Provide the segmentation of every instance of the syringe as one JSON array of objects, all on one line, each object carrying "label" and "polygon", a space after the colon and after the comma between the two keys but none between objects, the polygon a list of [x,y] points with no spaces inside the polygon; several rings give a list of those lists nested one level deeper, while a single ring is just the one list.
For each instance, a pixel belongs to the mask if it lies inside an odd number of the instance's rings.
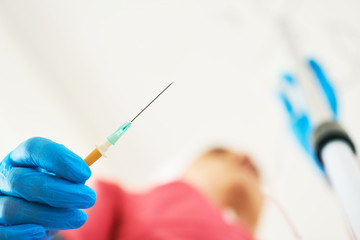
[{"label": "syringe", "polygon": [[89,166],[90,166],[102,156],[106,157],[105,152],[107,152],[110,146],[115,145],[115,144],[124,133],[129,129],[131,125],[138,116],[143,112],[161,95],[174,83],[171,83],[162,91],[145,107],[135,116],[132,120],[125,123],[112,134],[108,136],[106,141],[103,143],[97,146],[96,147],[84,160],[87,164]]}]

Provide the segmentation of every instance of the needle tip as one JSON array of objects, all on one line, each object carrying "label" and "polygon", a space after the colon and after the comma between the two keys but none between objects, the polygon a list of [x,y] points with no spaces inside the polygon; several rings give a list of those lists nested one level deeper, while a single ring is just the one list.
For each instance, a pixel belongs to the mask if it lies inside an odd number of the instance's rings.
[{"label": "needle tip", "polygon": [[144,113],[144,110],[148,108],[154,101],[168,89],[174,82],[171,83],[154,98],[147,106],[143,109],[130,121],[132,123],[143,111]]}]

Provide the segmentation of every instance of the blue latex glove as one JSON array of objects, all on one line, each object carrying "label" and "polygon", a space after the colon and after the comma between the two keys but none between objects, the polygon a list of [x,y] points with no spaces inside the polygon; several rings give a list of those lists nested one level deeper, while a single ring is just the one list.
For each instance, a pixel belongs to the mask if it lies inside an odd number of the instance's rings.
[{"label": "blue latex glove", "polygon": [[[314,159],[316,158],[311,142],[311,138],[314,127],[309,118],[308,113],[306,110],[306,104],[300,102],[306,100],[299,97],[301,91],[301,88],[296,80],[296,77],[289,74],[284,74],[282,80],[283,87],[280,91],[280,97],[285,107],[288,114],[292,130],[296,137],[299,142],[305,151]],[[333,120],[336,121],[337,117],[337,101],[334,89],[333,88],[327,78],[322,69],[317,62],[313,60],[309,60],[308,64],[310,68],[314,74],[314,80],[318,82],[320,89],[323,89],[318,92],[323,95],[329,104],[329,108],[332,110],[333,116]],[[320,169],[323,170],[322,166],[316,160],[315,162]]]},{"label": "blue latex glove", "polygon": [[85,162],[78,156],[73,153],[64,146],[43,138],[32,138],[19,145],[16,149],[6,156],[0,164],[0,240],[9,240],[51,239],[56,230],[65,230],[78,228],[84,224],[87,218],[85,213],[79,209],[89,208],[95,203],[96,195],[92,189],[84,185],[85,181],[90,177],[91,171]]}]

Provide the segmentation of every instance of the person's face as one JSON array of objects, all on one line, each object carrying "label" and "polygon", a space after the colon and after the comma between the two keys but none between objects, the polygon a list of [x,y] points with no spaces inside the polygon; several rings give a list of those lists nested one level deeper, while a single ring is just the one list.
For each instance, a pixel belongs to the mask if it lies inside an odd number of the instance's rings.
[{"label": "person's face", "polygon": [[205,164],[213,165],[214,167],[213,176],[219,180],[227,191],[229,202],[234,201],[254,201],[261,195],[260,188],[260,172],[249,155],[222,148],[215,148],[208,151],[199,158]]}]

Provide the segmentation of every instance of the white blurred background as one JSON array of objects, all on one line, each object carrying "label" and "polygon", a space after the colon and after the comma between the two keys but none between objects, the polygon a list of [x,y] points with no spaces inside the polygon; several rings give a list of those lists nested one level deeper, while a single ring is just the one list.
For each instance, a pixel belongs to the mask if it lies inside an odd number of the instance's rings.
[{"label": "white blurred background", "polygon": [[[305,240],[336,240],[349,239],[341,210],[330,188],[297,143],[289,130],[287,119],[277,95],[277,89],[281,74],[291,69],[294,64],[289,55],[284,37],[279,29],[279,18],[285,19],[295,35],[296,44],[305,57],[314,57],[323,65],[335,86],[339,96],[340,118],[358,144],[360,140],[359,110],[360,94],[360,46],[360,2],[353,0],[305,0],[299,1],[271,0],[187,0],[59,1],[39,0],[35,1],[3,0],[0,4],[0,152],[3,157],[22,141],[33,136],[42,136],[64,144],[83,158],[109,134],[134,115],[170,82],[175,81],[174,85],[138,119],[109,155],[91,167],[95,177],[104,177],[120,183],[130,189],[143,189],[179,174],[189,161],[191,154],[208,145],[219,144],[250,152],[264,171],[264,184],[282,204]],[[267,205],[258,235],[261,240],[294,239],[283,218],[273,205]]]}]

